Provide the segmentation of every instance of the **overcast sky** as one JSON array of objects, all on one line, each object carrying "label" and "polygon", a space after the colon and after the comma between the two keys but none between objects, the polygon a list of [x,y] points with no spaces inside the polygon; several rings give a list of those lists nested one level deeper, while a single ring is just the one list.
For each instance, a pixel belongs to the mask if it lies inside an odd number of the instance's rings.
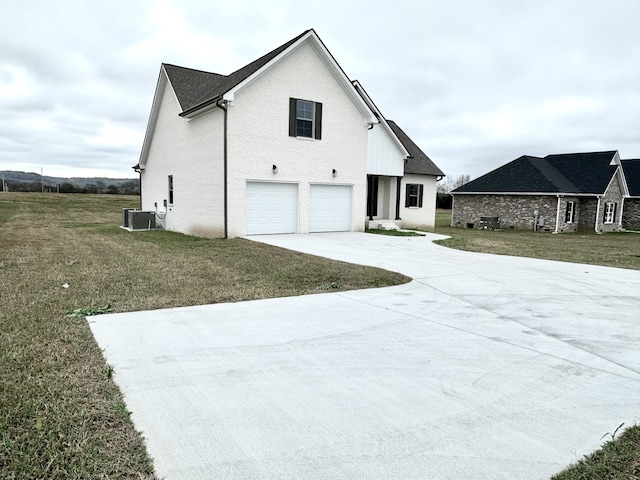
[{"label": "overcast sky", "polygon": [[135,177],[131,168],[138,161],[161,61],[226,75],[313,27],[349,77],[360,80],[387,119],[395,120],[450,178],[469,173],[474,178],[524,154],[542,156],[553,153],[618,150],[623,158],[640,158],[640,0],[417,0],[317,1],[271,0],[267,2],[200,0],[135,1],[4,0],[0,22],[0,170],[44,171],[45,175]]}]

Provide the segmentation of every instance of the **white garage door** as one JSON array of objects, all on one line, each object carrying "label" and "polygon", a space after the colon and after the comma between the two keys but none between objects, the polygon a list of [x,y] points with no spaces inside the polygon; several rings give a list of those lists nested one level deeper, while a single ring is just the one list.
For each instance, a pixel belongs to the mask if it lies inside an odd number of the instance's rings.
[{"label": "white garage door", "polygon": [[286,233],[296,233],[298,221],[298,185],[290,183],[254,182],[247,182],[246,191],[246,235]]},{"label": "white garage door", "polygon": [[310,185],[309,232],[323,232],[350,231],[352,224],[352,187],[340,185]]}]

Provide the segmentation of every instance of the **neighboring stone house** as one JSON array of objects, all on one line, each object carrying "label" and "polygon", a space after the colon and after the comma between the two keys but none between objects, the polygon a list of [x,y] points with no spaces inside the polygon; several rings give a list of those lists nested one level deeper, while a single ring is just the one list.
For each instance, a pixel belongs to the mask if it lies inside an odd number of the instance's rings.
[{"label": "neighboring stone house", "polygon": [[[159,226],[168,230],[209,237],[231,237],[258,234],[364,230],[368,205],[368,188],[375,177],[384,176],[396,180],[374,193],[379,205],[390,207],[376,217],[401,225],[434,228],[436,181],[443,174],[436,168],[422,174],[413,172],[414,153],[413,142],[402,141],[375,108],[369,98],[346,75],[314,31],[307,31],[228,76],[166,64],[161,68],[139,163],[134,167],[140,174],[142,210],[155,211]],[[409,207],[404,204],[403,189],[410,192]],[[391,207],[401,204],[400,216]]]},{"label": "neighboring stone house", "polygon": [[622,219],[622,227],[627,228],[640,229],[640,159],[633,159],[631,160],[622,160],[621,163],[626,183],[628,187],[628,192],[629,196],[624,199]]},{"label": "neighboring stone house", "polygon": [[[532,229],[550,231],[555,233],[582,230],[591,230],[601,233],[621,230],[623,223],[623,210],[633,205],[619,156],[618,151],[549,155],[543,158],[523,156],[452,191],[453,197],[452,226],[478,227],[488,225],[501,228]],[[632,170],[637,167],[633,163]]]}]

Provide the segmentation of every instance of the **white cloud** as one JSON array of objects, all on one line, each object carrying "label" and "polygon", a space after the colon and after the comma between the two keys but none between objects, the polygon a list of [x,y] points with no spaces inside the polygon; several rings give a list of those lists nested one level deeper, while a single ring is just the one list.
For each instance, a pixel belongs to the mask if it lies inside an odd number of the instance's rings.
[{"label": "white cloud", "polygon": [[294,0],[214,2],[203,0],[175,0],[97,3],[69,0],[62,5],[42,0],[8,1],[0,25],[0,170],[30,165],[67,171],[109,170],[131,177],[130,167],[137,162],[161,61],[228,74],[313,26],[349,76],[360,80],[384,114],[397,122],[450,177],[466,173],[477,176],[518,156],[618,148],[623,158],[640,157],[640,32],[636,26],[640,13],[640,2],[633,0],[529,0],[427,1],[399,0],[390,3],[379,0],[307,2],[303,8]]}]

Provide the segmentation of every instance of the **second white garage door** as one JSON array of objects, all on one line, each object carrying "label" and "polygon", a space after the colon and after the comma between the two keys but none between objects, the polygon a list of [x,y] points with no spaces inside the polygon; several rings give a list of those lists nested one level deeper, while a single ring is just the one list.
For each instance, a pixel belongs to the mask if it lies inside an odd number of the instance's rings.
[{"label": "second white garage door", "polygon": [[246,235],[289,233],[296,233],[298,222],[298,185],[293,183],[255,182],[246,182]]},{"label": "second white garage door", "polygon": [[352,187],[343,185],[310,185],[310,191],[309,214],[309,232],[323,232],[350,231],[352,226]]}]

